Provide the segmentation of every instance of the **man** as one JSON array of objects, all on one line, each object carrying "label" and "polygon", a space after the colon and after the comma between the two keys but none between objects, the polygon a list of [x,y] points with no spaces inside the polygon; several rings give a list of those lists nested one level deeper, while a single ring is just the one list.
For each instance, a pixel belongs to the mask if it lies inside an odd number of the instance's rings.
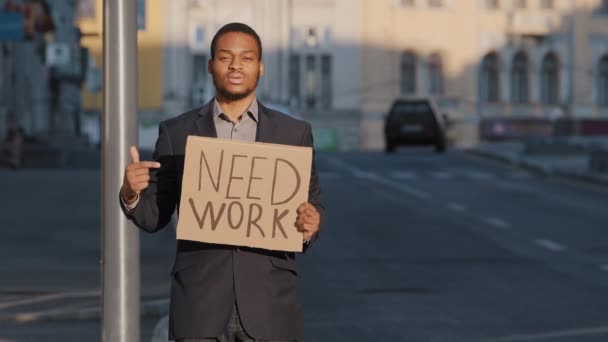
[{"label": "man", "polygon": [[[208,72],[212,74],[217,96],[203,107],[160,123],[159,134],[154,154],[154,161],[140,161],[137,149],[131,146],[132,163],[127,166],[120,194],[121,205],[127,217],[143,230],[154,232],[164,227],[169,221],[180,199],[187,136],[191,135],[312,147],[311,125],[265,107],[255,99],[255,91],[259,78],[264,72],[261,41],[256,32],[244,23],[230,23],[221,28],[212,40]],[[175,263],[172,273],[170,316],[170,338],[179,341],[296,341],[302,337],[302,323],[298,301],[297,272],[294,253],[178,240]],[[309,201],[299,206],[295,229],[303,233],[304,251],[311,246],[317,236],[323,211],[320,199],[320,189],[313,161],[310,183]]]}]

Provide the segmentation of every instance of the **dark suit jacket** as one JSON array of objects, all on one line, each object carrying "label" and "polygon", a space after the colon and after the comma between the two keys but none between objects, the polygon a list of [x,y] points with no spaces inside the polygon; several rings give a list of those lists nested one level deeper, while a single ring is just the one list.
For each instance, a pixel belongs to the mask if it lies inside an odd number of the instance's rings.
[{"label": "dark suit jacket", "polygon": [[[294,253],[211,244],[182,240],[178,240],[175,261],[172,273],[170,312],[170,339],[200,337],[215,337],[222,334],[228,322],[234,303],[237,303],[244,329],[254,338],[268,340],[296,340],[302,337],[302,323],[298,298],[297,271]],[[126,216],[142,229],[148,232],[154,232],[166,226],[180,200],[186,141],[188,135],[217,137],[212,112],[213,101],[200,108],[160,123],[159,135],[153,157],[162,166],[150,172],[151,178],[149,187],[142,191],[138,205],[130,212],[123,207]],[[260,102],[256,141],[289,145],[313,147],[311,128],[309,124],[265,107]],[[313,161],[310,183],[309,200],[323,216],[318,179]]]}]

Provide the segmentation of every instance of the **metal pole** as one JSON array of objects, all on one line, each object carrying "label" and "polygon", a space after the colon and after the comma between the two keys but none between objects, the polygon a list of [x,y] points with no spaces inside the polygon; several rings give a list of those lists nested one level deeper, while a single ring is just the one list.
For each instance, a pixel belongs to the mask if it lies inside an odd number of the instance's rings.
[{"label": "metal pole", "polygon": [[568,35],[569,54],[568,75],[569,83],[567,99],[567,111],[566,116],[571,118],[574,117],[575,105],[575,84],[576,80],[575,76],[576,62],[576,48],[575,44],[576,32],[576,19],[577,13],[576,0],[571,0],[570,3],[571,12],[570,23],[570,31]]},{"label": "metal pole", "polygon": [[104,56],[103,111],[102,163],[102,342],[129,342],[140,341],[140,280],[139,231],[126,220],[120,209],[118,193],[121,185],[126,164],[129,158],[128,149],[130,145],[137,145],[138,138],[137,89],[137,20],[136,1],[128,0],[104,0],[103,48]]}]

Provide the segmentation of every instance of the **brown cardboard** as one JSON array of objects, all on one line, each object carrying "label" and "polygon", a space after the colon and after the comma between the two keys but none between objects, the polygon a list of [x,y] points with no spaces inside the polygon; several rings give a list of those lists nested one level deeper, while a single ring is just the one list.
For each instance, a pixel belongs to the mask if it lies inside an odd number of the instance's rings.
[{"label": "brown cardboard", "polygon": [[301,204],[307,201],[312,161],[312,148],[273,144],[245,142],[193,136],[189,136],[187,140],[180,208],[177,230],[177,239],[262,248],[271,250],[302,251],[303,234],[297,231],[295,224],[297,215],[296,210]]}]

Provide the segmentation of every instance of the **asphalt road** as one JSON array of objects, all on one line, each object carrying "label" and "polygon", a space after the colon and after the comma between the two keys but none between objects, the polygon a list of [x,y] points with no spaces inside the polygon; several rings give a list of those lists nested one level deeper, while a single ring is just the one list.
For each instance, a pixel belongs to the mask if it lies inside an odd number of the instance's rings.
[{"label": "asphalt road", "polygon": [[[389,156],[382,153],[352,153],[318,154],[318,164],[328,215],[327,224],[317,245],[298,260],[307,341],[410,341],[417,342],[524,341],[590,342],[608,341],[608,213],[608,188],[542,176],[456,152],[440,156],[427,149],[403,150]],[[99,340],[99,323],[95,320],[78,320],[20,323],[5,319],[11,315],[38,310],[68,310],[98,306],[100,229],[99,224],[99,172],[91,170],[0,172],[3,237],[0,241],[0,318],[0,341],[68,341]],[[165,299],[174,245],[171,229],[156,235],[142,234],[142,293],[147,300]],[[148,317],[142,323],[142,340],[149,341],[151,330],[160,317]]]}]

